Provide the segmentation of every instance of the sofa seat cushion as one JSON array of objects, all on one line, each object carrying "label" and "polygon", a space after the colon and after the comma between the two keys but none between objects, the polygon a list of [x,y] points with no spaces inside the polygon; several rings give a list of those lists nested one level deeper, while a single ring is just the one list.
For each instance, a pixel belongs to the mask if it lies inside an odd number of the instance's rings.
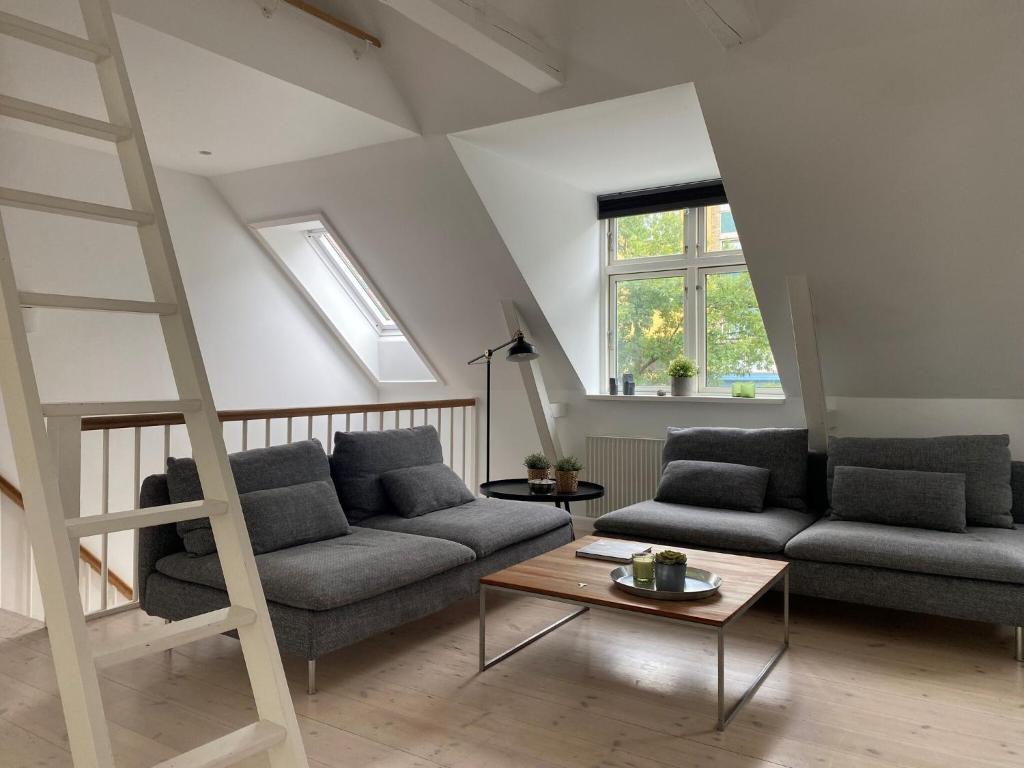
[{"label": "sofa seat cushion", "polygon": [[603,515],[594,522],[596,531],[630,536],[640,540],[655,540],[689,545],[697,547],[766,554],[782,552],[788,541],[815,521],[815,515],[786,508],[766,507],[758,513],[646,501]]},{"label": "sofa seat cushion", "polygon": [[453,541],[472,549],[480,559],[498,551],[570,524],[572,519],[566,511],[544,504],[494,499],[475,499],[467,504],[437,511],[413,518],[406,518],[395,515],[381,515],[363,520],[360,525],[365,527]]},{"label": "sofa seat cushion", "polygon": [[[267,599],[273,602],[314,611],[327,610],[358,602],[415,583],[473,561],[475,556],[472,550],[455,542],[377,530],[353,527],[349,535],[258,555],[255,559]],[[160,559],[156,564],[157,571],[175,579],[221,589],[226,588],[217,553],[195,558],[182,551]]]},{"label": "sofa seat cushion", "polygon": [[987,527],[968,527],[966,534],[859,522],[839,521],[824,519],[797,535],[785,548],[786,555],[795,559],[868,566],[927,574],[1020,584],[1024,584],[1024,530],[1006,530]]}]

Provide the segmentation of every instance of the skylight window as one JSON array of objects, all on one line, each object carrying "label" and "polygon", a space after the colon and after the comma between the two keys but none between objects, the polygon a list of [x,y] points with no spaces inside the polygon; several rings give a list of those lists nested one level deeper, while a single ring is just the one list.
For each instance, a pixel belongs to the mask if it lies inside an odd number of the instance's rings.
[{"label": "skylight window", "polygon": [[378,288],[362,269],[357,256],[346,245],[327,220],[320,215],[307,215],[258,223],[251,225],[275,259],[322,320],[368,377],[378,384],[406,384],[439,382],[440,378],[419,347],[403,330],[400,316],[395,313]]},{"label": "skylight window", "polygon": [[367,318],[380,334],[396,335],[402,333],[381,300],[377,297],[340,246],[335,241],[326,229],[320,228],[306,232],[306,237],[329,270]]}]

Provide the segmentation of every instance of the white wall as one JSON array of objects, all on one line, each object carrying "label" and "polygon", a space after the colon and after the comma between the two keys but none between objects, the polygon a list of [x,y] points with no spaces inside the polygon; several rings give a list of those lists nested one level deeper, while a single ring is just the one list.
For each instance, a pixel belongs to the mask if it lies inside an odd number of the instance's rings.
[{"label": "white wall", "polygon": [[546,175],[458,137],[451,137],[452,145],[496,227],[556,336],[562,351],[572,364],[583,388],[593,393],[600,392],[601,295],[600,227],[596,217],[596,200],[593,194]]},{"label": "white wall", "polygon": [[[217,408],[228,409],[377,402],[377,390],[305,303],[206,179],[164,170],[157,177]],[[170,399],[176,395],[156,320],[129,316],[34,310],[36,329],[29,337],[43,401]],[[132,228],[4,208],[3,219],[20,287],[24,290],[130,298],[152,299],[137,239]],[[0,128],[0,185],[118,205],[128,204],[116,159],[110,155]],[[112,510],[132,507],[130,434],[112,441]],[[99,503],[98,438],[94,432],[84,444],[83,514],[97,511]],[[0,416],[0,472],[17,483],[5,417]],[[114,544],[111,565],[123,578],[130,578],[131,548]],[[159,465],[158,446],[149,465],[145,471],[155,471]]]},{"label": "white wall", "polygon": [[283,80],[291,82],[407,129],[416,130],[416,122],[401,93],[385,68],[379,51],[309,15],[280,2],[264,3],[277,8],[270,19],[263,17],[260,3],[249,0],[174,0],[114,0],[112,7],[116,13],[180,38]]},{"label": "white wall", "polygon": [[[466,366],[468,360],[509,338],[500,303],[505,297],[516,301],[544,356],[545,372],[559,388],[578,388],[578,382],[521,275],[446,137],[430,137],[410,139],[324,158],[218,177],[213,180],[244,221],[263,221],[316,209],[322,211],[359,259],[363,269],[445,379],[446,385],[385,385],[380,388],[384,400],[443,396],[483,395],[484,368]],[[494,362],[494,455],[495,477],[519,472],[520,457],[540,447],[517,368],[499,358]]]}]

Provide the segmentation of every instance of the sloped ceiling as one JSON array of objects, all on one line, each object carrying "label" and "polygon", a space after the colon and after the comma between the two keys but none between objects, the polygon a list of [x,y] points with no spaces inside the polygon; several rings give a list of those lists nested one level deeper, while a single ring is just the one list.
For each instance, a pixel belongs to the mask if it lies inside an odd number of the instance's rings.
[{"label": "sloped ceiling", "polygon": [[601,392],[600,352],[602,340],[600,234],[596,194],[718,178],[718,169],[693,85],[685,84],[453,134],[450,138],[471,181],[587,392]]},{"label": "sloped ceiling", "polygon": [[[206,176],[320,156],[414,136],[414,123],[382,69],[374,106],[347,93],[344,97],[364,110],[339,100],[339,93],[320,93],[257,68],[251,56],[244,62],[216,53],[128,18],[117,16],[118,31],[152,157],[159,166]],[[5,36],[0,38],[0,93],[103,119],[106,115],[93,66]],[[258,7],[244,0],[219,0],[215,5],[205,4],[197,16],[181,3],[169,4],[177,14],[167,17],[151,14],[159,24],[180,31],[171,21],[189,17],[212,27],[225,15],[244,41],[246,31],[254,43],[254,33],[239,26],[247,21],[282,45],[289,28],[286,23],[299,24],[314,51],[322,28],[306,29],[306,18],[263,19]],[[85,33],[76,2],[65,0],[0,0],[0,9],[77,34]],[[113,149],[102,142],[3,118],[1,126],[106,151]],[[146,0],[116,4],[138,17],[151,21]],[[344,54],[346,65],[357,65],[349,50],[330,38],[324,48]],[[373,62],[365,62],[358,69],[363,81],[372,82]],[[320,64],[313,55],[306,56],[309,64]],[[396,104],[388,103],[388,88]]]},{"label": "sloped ceiling", "polygon": [[763,307],[785,308],[785,275],[808,274],[814,304],[826,394],[835,396],[913,398],[1020,398],[1024,389],[1024,352],[1021,348],[1024,220],[1020,215],[1020,189],[1024,174],[1024,45],[1024,5],[999,2],[961,3],[853,4],[792,2],[769,34],[736,52],[727,69],[696,84]]},{"label": "sloped ceiling", "polygon": [[380,55],[408,102],[424,134],[450,133],[687,82],[725,55],[683,0],[486,0],[562,54],[566,75],[566,85],[535,95],[377,0],[315,0],[316,4],[377,33],[385,43]]}]

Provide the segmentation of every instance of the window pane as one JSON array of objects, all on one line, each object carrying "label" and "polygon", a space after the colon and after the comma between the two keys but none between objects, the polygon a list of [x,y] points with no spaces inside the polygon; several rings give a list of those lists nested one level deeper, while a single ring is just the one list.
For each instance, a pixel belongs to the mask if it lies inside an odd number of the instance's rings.
[{"label": "window pane", "polygon": [[781,385],[748,272],[743,270],[732,272],[710,272],[705,275],[706,336],[706,380],[709,387],[730,387],[735,381],[754,381],[758,388],[779,389]]},{"label": "window pane", "polygon": [[616,219],[616,230],[615,259],[622,260],[681,254],[685,252],[686,209],[682,210],[623,217]]},{"label": "window pane", "polygon": [[680,276],[622,280],[616,283],[615,376],[620,377],[626,373],[633,373],[637,386],[669,385],[666,369],[669,362],[684,351],[685,340],[684,317],[684,294],[685,278]]},{"label": "window pane", "polygon": [[733,215],[728,204],[705,207],[705,253],[740,250],[741,246]]}]

